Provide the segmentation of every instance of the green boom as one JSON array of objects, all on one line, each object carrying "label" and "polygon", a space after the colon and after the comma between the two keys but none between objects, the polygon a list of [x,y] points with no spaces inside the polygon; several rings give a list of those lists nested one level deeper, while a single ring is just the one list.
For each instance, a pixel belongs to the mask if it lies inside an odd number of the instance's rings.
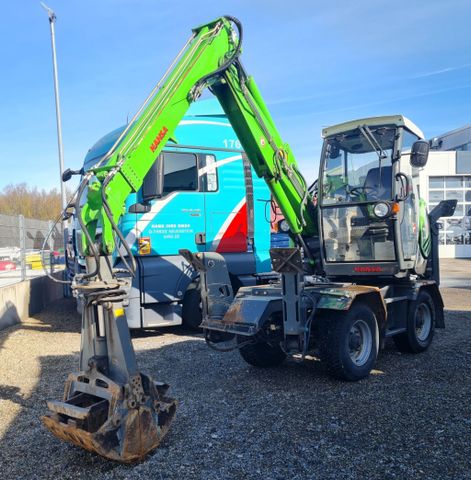
[{"label": "green boom", "polygon": [[[265,179],[293,233],[311,236],[317,233],[315,214],[305,183],[288,144],[283,143],[253,78],[247,76],[238,60],[241,38],[237,36],[231,22],[236,21],[230,17],[223,17],[194,29],[193,34],[166,75],[160,88],[151,98],[128,129],[117,147],[108,157],[105,165],[97,165],[86,172],[92,177],[88,188],[87,199],[81,210],[82,219],[92,240],[96,242],[96,229],[99,224],[102,228],[101,254],[111,254],[116,247],[111,220],[104,211],[107,203],[109,215],[116,225],[123,212],[126,197],[139,189],[146,175],[192,103],[200,94],[204,87],[209,86],[221,104],[239,138],[244,149],[257,174]],[[82,239],[84,254],[90,254],[90,247],[87,237],[84,233]]]}]

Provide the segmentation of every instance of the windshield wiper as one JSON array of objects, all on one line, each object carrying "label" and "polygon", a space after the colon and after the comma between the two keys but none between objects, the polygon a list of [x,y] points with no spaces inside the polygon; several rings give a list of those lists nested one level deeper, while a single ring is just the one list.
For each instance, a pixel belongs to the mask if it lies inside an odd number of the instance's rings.
[{"label": "windshield wiper", "polygon": [[387,154],[384,151],[381,146],[377,141],[373,134],[367,125],[362,125],[364,126],[359,126],[359,129],[370,145],[375,151],[378,155],[379,161],[381,167],[381,161],[386,158],[387,158]]},{"label": "windshield wiper", "polygon": [[371,147],[375,150],[378,155],[379,163],[379,182],[382,183],[382,160],[388,157],[382,148],[367,125],[359,126],[360,131],[364,136],[367,140]]}]

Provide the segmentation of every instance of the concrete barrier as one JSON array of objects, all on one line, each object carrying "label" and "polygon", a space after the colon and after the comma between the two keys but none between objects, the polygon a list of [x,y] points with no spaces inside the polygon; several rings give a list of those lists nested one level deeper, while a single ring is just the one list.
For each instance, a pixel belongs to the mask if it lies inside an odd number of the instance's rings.
[{"label": "concrete barrier", "polygon": [[[55,282],[46,276],[37,277],[11,285],[0,287],[0,330],[16,323],[18,323],[32,315],[39,312],[43,309],[50,303],[63,297],[63,285]],[[62,271],[53,275],[57,278],[62,279]]]}]

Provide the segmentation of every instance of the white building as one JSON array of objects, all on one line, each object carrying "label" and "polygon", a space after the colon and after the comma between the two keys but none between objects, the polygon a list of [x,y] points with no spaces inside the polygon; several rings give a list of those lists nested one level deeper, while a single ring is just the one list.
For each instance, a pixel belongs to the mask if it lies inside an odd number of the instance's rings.
[{"label": "white building", "polygon": [[457,199],[458,203],[454,216],[445,218],[440,221],[441,228],[439,233],[440,249],[440,256],[445,258],[466,257],[471,257],[471,125],[445,134],[435,138],[430,141],[432,147],[427,165],[420,173],[420,194],[428,201],[429,211],[443,199]]}]

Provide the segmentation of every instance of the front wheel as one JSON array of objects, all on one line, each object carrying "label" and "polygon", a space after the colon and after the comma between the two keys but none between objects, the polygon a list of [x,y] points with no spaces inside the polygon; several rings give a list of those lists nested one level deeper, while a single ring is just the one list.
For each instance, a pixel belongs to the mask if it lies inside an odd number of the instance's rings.
[{"label": "front wheel", "polygon": [[418,295],[417,300],[412,303],[408,313],[406,331],[393,337],[395,344],[399,351],[409,353],[419,353],[428,349],[432,342],[434,334],[436,314],[433,300],[428,292],[421,290]]},{"label": "front wheel", "polygon": [[188,288],[185,293],[182,304],[182,320],[183,326],[191,330],[197,331],[201,329],[200,325],[202,321],[201,295],[199,287],[196,283],[192,283]]},{"label": "front wheel", "polygon": [[[254,341],[254,343],[250,343],[240,347],[239,352],[243,359],[249,364],[258,367],[271,367],[280,365],[285,359],[286,355],[279,345],[274,346],[266,342]],[[238,346],[248,341],[249,337],[237,335],[237,340]]]},{"label": "front wheel", "polygon": [[337,378],[349,381],[357,381],[369,375],[376,361],[378,350],[378,331],[376,319],[372,310],[365,304],[357,302],[347,311],[331,311],[322,319],[320,335],[320,353],[321,359],[326,365],[331,375]]}]

